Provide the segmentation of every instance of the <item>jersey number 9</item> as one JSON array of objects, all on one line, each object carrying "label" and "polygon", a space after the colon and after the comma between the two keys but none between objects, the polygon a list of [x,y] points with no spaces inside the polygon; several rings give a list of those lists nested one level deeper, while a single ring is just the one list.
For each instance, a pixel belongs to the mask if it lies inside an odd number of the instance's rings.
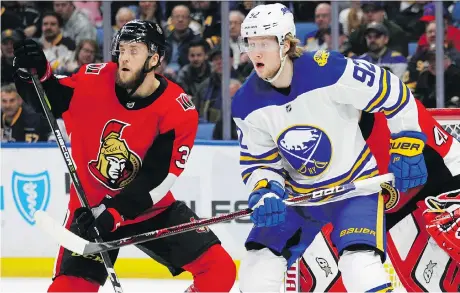
[{"label": "jersey number 9", "polygon": [[355,65],[353,71],[353,77],[357,80],[363,83],[367,82],[367,86],[372,87],[374,83],[376,70],[374,66],[374,65],[371,64],[366,62],[362,62],[358,60],[352,60]]}]

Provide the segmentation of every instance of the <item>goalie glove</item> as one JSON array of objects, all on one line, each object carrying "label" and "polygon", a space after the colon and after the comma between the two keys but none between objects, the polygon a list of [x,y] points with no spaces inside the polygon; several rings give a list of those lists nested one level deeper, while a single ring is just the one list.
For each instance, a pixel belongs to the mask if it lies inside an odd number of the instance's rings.
[{"label": "goalie glove", "polygon": [[448,255],[458,263],[460,263],[460,190],[457,190],[442,194],[436,197],[428,197],[424,200],[428,208],[422,214],[425,221],[428,234],[433,238],[440,248],[444,250]]},{"label": "goalie glove", "polygon": [[406,192],[409,189],[425,184],[427,180],[428,175],[423,152],[426,140],[426,136],[423,132],[409,131],[403,131],[397,134],[392,134],[390,142],[390,161],[388,170],[395,175],[395,182],[396,188],[402,192]]}]

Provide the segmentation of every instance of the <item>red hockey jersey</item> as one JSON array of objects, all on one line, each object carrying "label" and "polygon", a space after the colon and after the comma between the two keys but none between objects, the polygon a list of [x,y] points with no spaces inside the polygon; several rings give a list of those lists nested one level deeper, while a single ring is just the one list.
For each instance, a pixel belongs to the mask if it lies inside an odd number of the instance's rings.
[{"label": "red hockey jersey", "polygon": [[[130,98],[125,90],[117,87],[115,82],[117,66],[114,62],[84,65],[78,73],[70,77],[49,80],[44,83],[55,115],[63,117],[71,142],[71,150],[83,188],[91,206],[98,205],[106,195],[113,197],[114,207],[127,219],[139,221],[152,216],[162,211],[174,201],[174,197],[169,190],[177,177],[183,171],[194,142],[198,124],[198,114],[194,106],[180,87],[162,76],[156,76],[160,82],[159,88],[150,96],[143,98]],[[72,185],[69,208],[72,210],[80,206],[75,189]],[[123,201],[116,201],[123,196]]]}]

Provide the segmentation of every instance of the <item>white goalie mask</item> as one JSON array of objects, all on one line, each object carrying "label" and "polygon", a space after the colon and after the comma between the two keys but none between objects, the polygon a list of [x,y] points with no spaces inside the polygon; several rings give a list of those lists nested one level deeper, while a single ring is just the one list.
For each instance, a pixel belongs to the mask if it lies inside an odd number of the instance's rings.
[{"label": "white goalie mask", "polygon": [[287,7],[277,2],[276,4],[260,5],[252,9],[245,18],[241,26],[241,35],[239,39],[239,45],[242,52],[252,51],[247,41],[249,37],[272,36],[276,36],[279,46],[280,56],[282,61],[282,65],[276,76],[267,81],[272,82],[278,77],[284,64],[285,58],[283,58],[282,53],[285,39],[288,34],[291,34],[294,38],[296,35],[296,31],[293,14],[291,12]]}]

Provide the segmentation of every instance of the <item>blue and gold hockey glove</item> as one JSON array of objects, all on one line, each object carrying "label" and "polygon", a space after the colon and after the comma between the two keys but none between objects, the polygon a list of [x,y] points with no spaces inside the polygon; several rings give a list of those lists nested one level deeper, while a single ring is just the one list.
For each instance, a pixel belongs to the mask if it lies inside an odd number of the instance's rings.
[{"label": "blue and gold hockey glove", "polygon": [[253,211],[250,218],[257,227],[268,227],[275,226],[285,221],[286,215],[286,206],[283,201],[284,198],[287,198],[287,194],[282,186],[278,182],[274,181],[269,182],[265,179],[259,181],[253,191],[249,196],[248,205]]},{"label": "blue and gold hockey glove", "polygon": [[426,140],[426,136],[424,133],[415,131],[403,131],[397,134],[392,134],[390,149],[390,156],[389,171],[395,175],[395,182],[396,188],[402,192],[405,192],[409,189],[425,184],[428,176],[423,151]]}]

